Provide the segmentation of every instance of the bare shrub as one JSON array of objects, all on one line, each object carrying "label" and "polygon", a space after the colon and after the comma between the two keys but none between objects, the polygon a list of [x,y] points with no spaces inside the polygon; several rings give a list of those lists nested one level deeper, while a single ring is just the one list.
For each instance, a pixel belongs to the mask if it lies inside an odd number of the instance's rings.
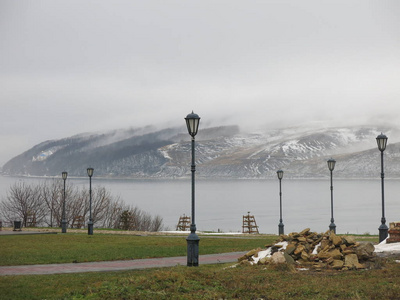
[{"label": "bare shrub", "polygon": [[[35,185],[29,185],[22,181],[18,182],[11,186],[7,193],[7,197],[0,202],[0,213],[4,220],[10,222],[21,219],[24,227],[34,224],[37,225],[56,226],[61,227],[63,205],[64,203],[64,190],[63,181],[59,179],[56,179]],[[159,216],[153,217],[149,214],[136,207],[127,206],[119,197],[114,198],[111,194],[105,187],[97,186],[92,191],[92,217],[95,227],[112,228],[123,228],[127,230],[148,231],[158,231],[163,229],[163,219]],[[65,189],[65,216],[69,227],[79,227],[88,223],[90,214],[90,196],[88,188],[75,188],[71,183],[67,183]]]},{"label": "bare shrub", "polygon": [[108,208],[106,210],[102,220],[98,221],[98,225],[99,227],[108,228],[119,228],[120,218],[125,206],[124,202],[118,197],[116,199],[112,198],[110,201]]},{"label": "bare shrub", "polygon": [[63,196],[60,192],[63,188],[62,183],[58,180],[53,180],[50,182],[47,181],[41,184],[40,183],[40,188],[43,200],[48,210],[48,214],[44,221],[48,226],[53,227],[54,223],[58,225],[61,221],[61,208]]},{"label": "bare shrub", "polygon": [[[33,222],[35,226],[41,224],[46,217],[47,213],[42,197],[39,186],[31,186],[22,181],[21,181],[11,185],[9,190],[5,199],[1,203],[1,209],[4,219],[11,223],[13,221],[18,220],[22,221],[22,225],[26,227],[32,225]],[[31,224],[27,224],[29,220]]]},{"label": "bare shrub", "polygon": [[141,231],[160,231],[163,227],[162,223],[163,219],[159,216],[153,217],[149,214],[143,211],[136,206],[134,207],[128,207],[123,210],[120,215],[119,220],[119,226],[118,228],[126,230]]}]

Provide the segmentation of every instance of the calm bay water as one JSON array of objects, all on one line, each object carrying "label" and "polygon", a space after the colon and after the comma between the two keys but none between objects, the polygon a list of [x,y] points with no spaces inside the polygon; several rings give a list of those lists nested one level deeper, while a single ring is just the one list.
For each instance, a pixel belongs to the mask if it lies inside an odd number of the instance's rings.
[{"label": "calm bay water", "polygon": [[[261,233],[277,233],[279,220],[279,180],[275,180],[196,180],[196,221],[197,229],[201,231],[211,230],[215,231],[220,230],[226,232],[242,232],[242,217],[249,211],[255,218]],[[169,229],[174,230],[180,216],[184,214],[191,216],[191,180],[121,180],[99,179],[93,176],[92,181],[93,185],[100,185],[105,187],[115,196],[119,196],[128,204],[136,205],[141,209],[153,215],[157,214],[164,218],[164,223]],[[348,180],[334,179],[334,218],[338,233],[352,233],[361,234],[365,233],[378,234],[382,210],[381,203],[381,183],[379,178],[372,180]],[[328,230],[330,222],[330,179],[313,180],[309,179],[295,180],[283,178],[282,183],[283,221],[285,225],[285,232],[300,231],[305,228],[310,227],[313,231],[322,232]],[[385,201],[387,225],[391,222],[400,220],[400,180],[394,179],[385,179]],[[8,177],[0,176],[0,198],[4,198],[9,187],[18,180],[23,180],[29,183],[47,179]],[[88,179],[69,179],[75,186],[89,185]]]}]

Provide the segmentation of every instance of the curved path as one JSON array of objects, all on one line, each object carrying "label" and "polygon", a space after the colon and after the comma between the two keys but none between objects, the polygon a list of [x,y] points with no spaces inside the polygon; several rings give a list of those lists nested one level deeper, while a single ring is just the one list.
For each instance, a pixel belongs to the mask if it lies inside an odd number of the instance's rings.
[{"label": "curved path", "polygon": [[[160,258],[144,259],[120,261],[91,262],[85,263],[48,264],[42,265],[3,266],[0,267],[0,276],[9,275],[34,275],[53,274],[72,273],[95,272],[130,270],[152,268],[169,267],[187,264],[187,256],[181,256],[179,257],[170,257]],[[204,255],[200,255],[199,260],[199,264],[212,264],[236,262],[239,257],[243,256],[246,252],[234,252],[230,253]]]}]

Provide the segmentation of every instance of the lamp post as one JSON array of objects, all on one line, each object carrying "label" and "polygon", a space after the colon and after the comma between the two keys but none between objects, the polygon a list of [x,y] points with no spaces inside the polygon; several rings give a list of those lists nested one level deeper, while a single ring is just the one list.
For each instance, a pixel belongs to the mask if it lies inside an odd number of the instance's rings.
[{"label": "lamp post", "polygon": [[65,210],[66,194],[66,181],[68,173],[64,171],[63,173],[62,171],[62,178],[64,182],[63,195],[63,202],[62,219],[62,223],[61,221],[62,229],[62,233],[66,233],[67,231],[67,227],[66,214]]},{"label": "lamp post", "polygon": [[92,168],[87,168],[87,173],[89,177],[90,186],[89,189],[89,197],[90,201],[89,212],[88,232],[88,235],[93,235],[93,228],[92,211],[92,192],[91,177],[92,179],[94,169]]},{"label": "lamp post", "polygon": [[383,153],[386,148],[388,137],[382,133],[381,134],[377,136],[376,140],[377,142],[378,148],[381,152],[381,181],[382,203],[382,213],[381,224],[379,228],[379,242],[381,242],[387,238],[388,234],[388,228],[386,224],[385,214],[384,199],[384,172]]},{"label": "lamp post", "polygon": [[191,223],[190,230],[191,232],[187,238],[187,266],[198,266],[199,246],[199,238],[196,233],[195,214],[195,135],[197,134],[200,120],[200,117],[192,111],[192,113],[188,114],[185,119],[188,131],[192,138],[191,140],[192,158],[191,169],[192,175],[191,177],[192,181],[191,188],[192,186],[191,199]]},{"label": "lamp post", "polygon": [[330,170],[330,181],[331,199],[331,223],[329,226],[329,230],[334,232],[335,234],[336,232],[336,225],[334,224],[333,209],[333,172],[335,165],[336,161],[332,158],[327,161],[329,170]]},{"label": "lamp post", "polygon": [[277,174],[279,181],[279,187],[280,205],[280,218],[278,227],[279,231],[279,235],[285,234],[284,233],[284,226],[282,216],[282,196],[281,181],[283,177],[283,170],[279,170],[278,169]]}]

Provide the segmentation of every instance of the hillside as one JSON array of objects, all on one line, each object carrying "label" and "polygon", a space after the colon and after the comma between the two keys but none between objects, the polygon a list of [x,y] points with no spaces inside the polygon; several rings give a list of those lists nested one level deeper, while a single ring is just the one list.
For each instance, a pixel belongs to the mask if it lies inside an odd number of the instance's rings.
[{"label": "hillside", "polygon": [[[337,128],[292,128],[265,130],[255,133],[241,132],[238,126],[224,126],[211,128],[201,129],[196,137],[196,159],[197,169],[196,176],[201,178],[262,178],[275,177],[277,169],[283,169],[286,177],[304,178],[329,176],[326,160],[332,156],[336,161],[335,176],[349,178],[374,178],[380,176],[380,153],[377,148],[375,138],[381,132],[376,128],[369,127]],[[86,176],[86,167],[94,167],[96,176],[111,177],[156,178],[181,178],[190,176],[190,137],[184,128],[171,128],[159,130],[149,126],[144,128],[116,130],[103,133],[86,133],[62,139],[43,142],[12,159],[3,166],[2,173],[9,175],[49,176],[59,175],[64,169],[72,176]],[[385,172],[387,177],[400,177],[400,145],[395,139],[400,130],[385,127],[383,132],[389,136],[388,147],[385,152]]]}]

